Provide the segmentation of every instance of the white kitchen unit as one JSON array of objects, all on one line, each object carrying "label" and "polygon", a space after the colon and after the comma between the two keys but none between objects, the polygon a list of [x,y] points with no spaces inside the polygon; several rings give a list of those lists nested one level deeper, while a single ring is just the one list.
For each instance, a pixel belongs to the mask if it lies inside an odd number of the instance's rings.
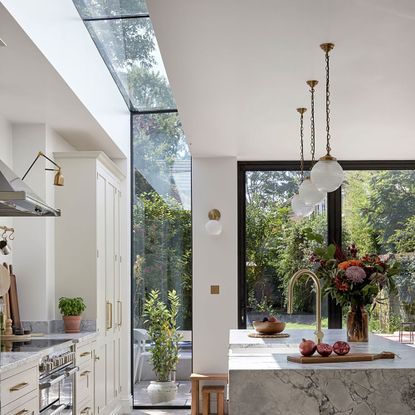
[{"label": "white kitchen unit", "polygon": [[83,317],[89,320],[95,320],[98,336],[92,352],[93,357],[94,387],[94,402],[87,402],[81,410],[97,414],[117,413],[121,409],[120,394],[121,390],[120,361],[121,350],[123,346],[121,335],[123,308],[123,300],[121,296],[121,282],[129,284],[129,275],[121,275],[121,263],[122,259],[120,231],[121,214],[120,210],[122,195],[120,190],[121,184],[125,177],[115,164],[102,152],[82,152],[54,153],[55,159],[60,166],[65,177],[65,191],[59,193],[56,199],[56,204],[62,210],[62,216],[56,220],[56,296],[84,297],[87,307]]},{"label": "white kitchen unit", "polygon": [[0,388],[1,394],[0,413],[7,415],[15,415],[19,414],[36,415],[39,413],[39,382],[38,361],[32,361],[31,363],[22,365],[16,368],[1,374],[0,379]]}]

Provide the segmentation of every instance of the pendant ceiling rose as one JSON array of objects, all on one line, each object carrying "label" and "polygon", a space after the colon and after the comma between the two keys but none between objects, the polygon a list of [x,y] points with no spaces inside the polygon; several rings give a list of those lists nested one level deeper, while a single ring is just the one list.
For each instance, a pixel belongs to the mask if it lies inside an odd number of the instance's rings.
[{"label": "pendant ceiling rose", "polygon": [[334,50],[335,45],[332,43],[324,43],[320,45],[320,47],[325,53],[329,53],[333,48]]}]

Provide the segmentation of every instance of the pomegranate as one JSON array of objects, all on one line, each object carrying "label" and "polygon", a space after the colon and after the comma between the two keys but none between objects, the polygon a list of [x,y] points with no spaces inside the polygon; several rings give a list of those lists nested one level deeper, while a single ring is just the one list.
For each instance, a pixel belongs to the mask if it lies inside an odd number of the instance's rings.
[{"label": "pomegranate", "polygon": [[350,345],[346,342],[342,341],[338,341],[333,344],[333,351],[338,355],[344,355],[348,354],[350,350]]},{"label": "pomegranate", "polygon": [[317,351],[320,355],[324,357],[328,357],[332,352],[333,351],[332,346],[326,343],[321,343],[317,345]]},{"label": "pomegranate", "polygon": [[316,344],[311,340],[302,339],[302,341],[299,346],[300,353],[304,356],[311,356],[315,353],[316,349]]}]

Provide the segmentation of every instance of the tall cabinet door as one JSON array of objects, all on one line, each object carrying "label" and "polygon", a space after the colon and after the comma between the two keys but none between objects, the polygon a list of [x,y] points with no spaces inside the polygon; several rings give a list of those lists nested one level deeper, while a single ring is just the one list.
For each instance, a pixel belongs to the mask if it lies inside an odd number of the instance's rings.
[{"label": "tall cabinet door", "polygon": [[115,330],[116,323],[115,320],[116,309],[115,302],[115,195],[117,190],[111,182],[107,181],[106,196],[106,288],[105,286],[108,318],[107,330],[107,334],[112,334]]},{"label": "tall cabinet door", "polygon": [[97,215],[97,294],[97,331],[102,335],[106,334],[107,319],[106,298],[105,294],[106,290],[106,218],[107,215],[106,210],[106,200],[107,182],[104,176],[97,172],[97,189],[96,187],[97,197],[96,201],[97,205],[96,213]]},{"label": "tall cabinet door", "polygon": [[106,405],[107,398],[106,383],[106,347],[105,343],[97,343],[94,352],[94,387],[95,391],[94,395],[95,409],[95,414],[98,414],[103,411]]}]

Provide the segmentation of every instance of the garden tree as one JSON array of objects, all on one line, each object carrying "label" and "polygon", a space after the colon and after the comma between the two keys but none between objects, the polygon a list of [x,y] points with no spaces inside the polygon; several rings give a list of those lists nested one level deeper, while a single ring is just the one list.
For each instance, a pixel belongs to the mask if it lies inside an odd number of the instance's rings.
[{"label": "garden tree", "polygon": [[373,191],[371,178],[374,172],[368,171],[351,171],[346,173],[346,179],[343,185],[344,190],[343,195],[344,230],[345,230],[343,241],[344,248],[354,243],[358,246],[360,252],[377,253],[379,250],[377,239],[378,234],[368,217],[368,212],[373,208],[370,205],[371,195]]},{"label": "garden tree", "polygon": [[395,247],[395,251],[400,254],[411,253],[415,253],[415,214],[414,216],[409,217],[403,222],[402,227],[398,228],[389,239],[389,243]]},{"label": "garden tree", "polygon": [[[278,202],[282,204],[286,203],[295,193],[298,189],[301,177],[300,172],[294,171],[251,171],[246,173],[246,195],[247,203],[250,203],[254,195],[255,195],[261,199],[264,206],[272,202]],[[257,200],[258,205],[259,200]]]},{"label": "garden tree", "polygon": [[128,94],[133,106],[133,107],[143,109],[155,109],[159,108],[164,109],[175,109],[176,105],[170,87],[165,78],[157,71],[151,71],[139,65],[133,65],[128,72]]},{"label": "garden tree", "polygon": [[[248,306],[251,310],[262,312],[285,308],[285,293],[287,281],[298,269],[309,265],[308,258],[311,254],[311,243],[306,239],[304,234],[306,229],[311,227],[314,231],[324,234],[326,227],[326,215],[313,214],[311,218],[299,222],[293,220],[289,200],[297,189],[300,176],[298,172],[278,171],[255,171],[247,173],[246,206],[246,246]],[[295,297],[297,310],[311,311],[312,303],[312,294],[309,289],[304,290],[306,282],[301,282],[296,290],[303,292]]]},{"label": "garden tree", "polygon": [[133,230],[135,243],[141,245],[139,250],[136,250],[134,273],[135,279],[135,307],[134,314],[136,327],[142,325],[142,317],[145,294],[154,289],[159,290],[164,301],[169,290],[175,289],[181,297],[182,306],[178,319],[180,326],[184,329],[191,329],[191,276],[192,268],[191,245],[191,211],[183,209],[182,205],[174,199],[170,198],[168,200],[153,191],[148,193],[141,193],[138,197],[138,202],[133,208]]}]

